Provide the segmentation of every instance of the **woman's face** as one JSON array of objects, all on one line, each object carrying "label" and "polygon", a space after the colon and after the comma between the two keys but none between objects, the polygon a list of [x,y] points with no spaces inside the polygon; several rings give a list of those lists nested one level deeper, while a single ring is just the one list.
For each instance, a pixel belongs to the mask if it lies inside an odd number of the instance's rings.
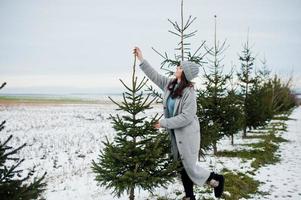
[{"label": "woman's face", "polygon": [[183,70],[182,66],[177,66],[175,73],[175,77],[178,79],[180,79],[183,72]]}]

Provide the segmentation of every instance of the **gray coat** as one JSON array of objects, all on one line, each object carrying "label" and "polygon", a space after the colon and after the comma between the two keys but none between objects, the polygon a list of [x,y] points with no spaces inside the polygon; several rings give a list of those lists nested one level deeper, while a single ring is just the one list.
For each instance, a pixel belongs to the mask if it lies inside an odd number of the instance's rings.
[{"label": "gray coat", "polygon": [[[172,79],[162,75],[152,68],[145,58],[140,65],[140,67],[149,79],[157,85],[164,92],[163,101],[164,114],[165,118],[160,120],[160,126],[166,129],[171,136],[171,140],[172,152],[175,159],[177,159],[179,153],[181,159],[184,167],[188,175],[192,181],[196,184],[201,186],[205,183],[209,176],[210,172],[202,167],[200,162],[198,160],[199,151],[200,147],[200,131],[199,122],[196,114],[197,110],[196,96],[194,88],[188,87],[183,90],[183,94],[181,98],[176,98],[175,102],[174,111],[174,117],[168,118],[167,103],[167,99],[170,93],[167,87],[169,83]],[[171,129],[175,130],[173,135]]]}]

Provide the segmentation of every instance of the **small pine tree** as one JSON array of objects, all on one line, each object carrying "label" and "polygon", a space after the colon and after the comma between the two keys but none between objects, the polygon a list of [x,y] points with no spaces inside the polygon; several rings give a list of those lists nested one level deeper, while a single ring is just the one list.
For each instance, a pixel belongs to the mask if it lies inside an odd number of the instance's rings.
[{"label": "small pine tree", "polygon": [[161,69],[166,70],[168,75],[171,75],[175,72],[169,68],[173,67],[178,66],[180,62],[180,61],[187,60],[194,62],[200,65],[204,64],[205,63],[203,59],[208,52],[202,53],[201,50],[204,46],[205,45],[205,41],[202,42],[193,53],[191,50],[191,44],[188,40],[196,35],[197,31],[197,30],[190,31],[190,27],[192,23],[196,20],[196,17],[189,16],[186,22],[184,22],[184,5],[183,0],[181,2],[181,16],[180,14],[181,21],[179,22],[168,19],[168,20],[172,26],[173,30],[169,30],[169,34],[170,33],[178,38],[180,40],[177,42],[177,46],[175,49],[176,52],[173,58],[166,53],[161,53],[154,48],[152,48],[163,60],[161,64]]},{"label": "small pine tree", "polygon": [[[197,97],[197,115],[199,119],[200,125],[201,138],[200,149],[200,155],[204,156],[205,152],[213,148],[214,148],[214,142],[216,145],[216,142],[220,139],[220,135],[218,134],[222,127],[220,123],[212,120],[212,113],[210,109],[212,106],[212,102],[209,98],[207,93],[206,90],[198,90]],[[215,152],[218,149],[214,149]]]},{"label": "small pine tree", "polygon": [[[197,30],[190,31],[190,27],[197,18],[190,15],[186,21],[184,21],[184,5],[183,0],[181,2],[181,12],[180,17],[181,21],[179,22],[168,19],[168,20],[172,26],[173,30],[168,31],[178,39],[177,45],[175,49],[176,52],[173,58],[166,53],[161,53],[155,49],[152,48],[163,60],[161,64],[161,69],[166,70],[168,75],[171,75],[175,72],[169,68],[177,66],[180,64],[180,61],[187,60],[198,64],[201,66],[206,63],[203,58],[209,53],[205,48],[205,40],[198,46],[194,52],[191,51],[191,44],[188,40],[196,35]],[[153,96],[159,97],[162,103],[162,95],[158,92],[151,86],[147,86],[148,90],[152,92]],[[203,138],[200,142],[206,144],[210,143],[210,145],[204,146],[206,145],[201,145],[200,155],[202,153],[202,149],[207,150],[211,144],[210,142],[206,142],[208,138]],[[202,104],[198,103],[198,107],[197,111],[198,113],[202,112]],[[205,132],[213,131],[211,127]],[[205,128],[205,120],[204,123],[203,128]],[[202,52],[203,48],[206,52]],[[199,97],[202,95],[198,95]],[[200,114],[197,115],[200,116]]]},{"label": "small pine tree", "polygon": [[222,117],[224,120],[223,126],[226,131],[224,132],[227,136],[231,137],[231,144],[234,145],[234,134],[238,133],[239,129],[240,131],[242,127],[242,119],[243,107],[239,96],[236,92],[234,88],[231,88],[228,92],[228,93],[224,100],[225,105],[225,109],[222,115]]},{"label": "small pine tree", "polygon": [[252,109],[249,103],[250,88],[253,84],[255,80],[252,76],[253,72],[253,68],[255,57],[252,56],[251,47],[250,49],[249,43],[249,39],[247,36],[247,40],[246,42],[243,46],[242,54],[238,57],[241,62],[241,67],[240,72],[237,73],[241,88],[241,93],[243,100],[244,115],[243,120],[243,137],[247,137],[246,132],[248,126],[250,126],[249,118]]},{"label": "small pine tree", "polygon": [[[46,185],[44,180],[46,173],[40,178],[35,177],[32,182],[30,180],[34,174],[35,171],[34,168],[26,175],[23,174],[23,170],[18,169],[25,159],[21,159],[15,156],[17,153],[19,151],[27,145],[24,144],[17,148],[14,148],[8,145],[8,144],[12,138],[11,134],[4,142],[0,141],[0,195],[1,199],[6,200],[24,200],[39,199],[43,199],[42,194],[45,189]],[[4,129],[6,121],[3,121],[0,125],[0,133]],[[5,82],[0,88],[1,90],[5,86]]]},{"label": "small pine tree", "polygon": [[262,69],[259,70],[254,78],[254,81],[252,86],[249,91],[250,91],[247,101],[248,105],[248,110],[249,110],[247,118],[248,123],[248,127],[249,129],[258,127],[263,125],[267,123],[268,120],[272,118],[273,113],[272,112],[272,106],[271,97],[272,93],[271,90],[270,85],[268,82],[270,78],[269,77],[270,71],[267,69],[266,60],[265,58],[262,62]]},{"label": "small pine tree", "polygon": [[119,103],[110,98],[110,100],[118,106],[118,110],[122,110],[125,114],[121,117],[118,113],[116,116],[110,115],[110,119],[112,119],[113,128],[117,131],[113,143],[107,139],[104,143],[105,147],[100,153],[98,161],[92,161],[92,168],[96,176],[96,181],[107,188],[113,188],[113,191],[119,198],[122,193],[127,192],[130,200],[134,200],[135,187],[141,188],[152,192],[153,188],[160,186],[165,187],[167,183],[172,182],[176,174],[177,162],[173,162],[168,155],[170,148],[167,134],[163,134],[154,128],[154,123],[159,120],[158,114],[152,117],[149,122],[143,114],[144,111],[152,108],[151,106],[157,97],[150,98],[150,93],[145,97],[142,91],[143,87],[147,82],[145,76],[139,83],[135,74],[136,57],[135,57],[132,76],[132,83],[131,87],[127,86],[122,80],[120,80],[127,91],[123,93],[123,102]]},{"label": "small pine tree", "polygon": [[214,41],[214,47],[210,49],[206,45],[205,47],[209,54],[212,59],[207,58],[210,65],[208,65],[208,70],[206,70],[210,72],[205,72],[204,83],[205,87],[204,91],[199,90],[198,95],[197,102],[202,109],[199,109],[198,113],[197,113],[200,120],[201,134],[201,149],[205,150],[212,146],[215,154],[217,153],[217,147],[216,145],[219,139],[221,139],[224,135],[228,135],[228,130],[226,126],[226,119],[222,118],[225,116],[226,108],[226,104],[225,100],[227,93],[226,83],[229,81],[230,75],[224,75],[223,70],[223,66],[220,62],[224,59],[220,57],[222,56],[227,47],[225,46],[226,40],[220,45],[217,40],[216,33],[216,16],[214,16],[215,20]]}]

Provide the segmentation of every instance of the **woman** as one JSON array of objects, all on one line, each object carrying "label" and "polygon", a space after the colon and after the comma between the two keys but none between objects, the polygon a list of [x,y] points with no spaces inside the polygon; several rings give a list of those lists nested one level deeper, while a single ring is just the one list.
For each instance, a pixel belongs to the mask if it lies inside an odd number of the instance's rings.
[{"label": "woman", "polygon": [[153,69],[147,61],[143,58],[141,50],[137,47],[134,47],[134,53],[140,62],[140,67],[147,77],[159,87],[164,93],[163,98],[164,114],[165,118],[158,121],[155,125],[156,128],[166,128],[171,138],[171,149],[174,159],[180,159],[181,161],[182,168],[180,173],[186,196],[182,200],[195,200],[193,189],[194,184],[201,186],[206,183],[214,188],[215,197],[219,197],[223,194],[224,178],[223,176],[207,170],[202,167],[198,159],[200,144],[200,131],[199,122],[196,114],[197,110],[196,97],[195,91],[191,82],[193,78],[197,77],[199,70],[199,65],[188,61],[181,61],[174,74],[175,78],[169,78],[159,74],[156,70]]}]

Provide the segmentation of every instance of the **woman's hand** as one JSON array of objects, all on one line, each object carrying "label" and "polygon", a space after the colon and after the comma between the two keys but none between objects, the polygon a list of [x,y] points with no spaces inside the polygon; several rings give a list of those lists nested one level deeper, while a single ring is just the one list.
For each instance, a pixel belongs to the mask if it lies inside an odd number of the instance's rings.
[{"label": "woman's hand", "polygon": [[133,52],[135,56],[137,56],[138,59],[141,63],[143,59],[143,58],[141,50],[137,47],[136,47],[132,50],[135,52]]},{"label": "woman's hand", "polygon": [[154,125],[155,128],[157,129],[161,128],[159,121],[157,121]]}]

